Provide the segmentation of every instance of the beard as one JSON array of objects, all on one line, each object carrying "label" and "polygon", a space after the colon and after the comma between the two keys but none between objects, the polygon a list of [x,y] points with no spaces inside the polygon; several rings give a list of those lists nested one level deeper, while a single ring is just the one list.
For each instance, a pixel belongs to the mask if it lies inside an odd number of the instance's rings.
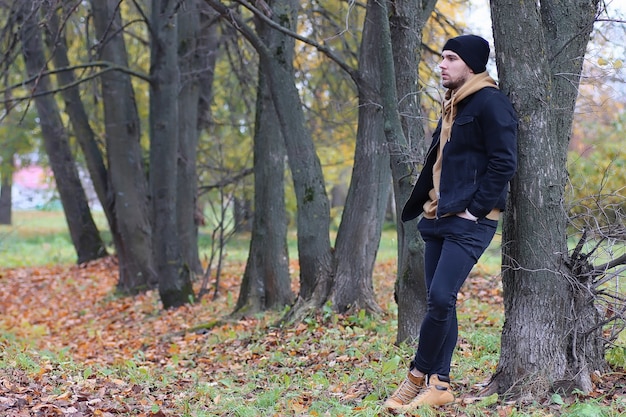
[{"label": "beard", "polygon": [[443,80],[442,82],[442,86],[448,89],[455,90],[459,88],[465,83],[466,79],[467,78],[461,78],[459,79],[451,79]]}]

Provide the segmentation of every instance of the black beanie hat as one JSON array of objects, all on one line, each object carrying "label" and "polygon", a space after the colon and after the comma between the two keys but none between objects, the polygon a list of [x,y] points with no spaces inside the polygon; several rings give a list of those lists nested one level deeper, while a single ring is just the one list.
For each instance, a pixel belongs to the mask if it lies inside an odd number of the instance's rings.
[{"label": "black beanie hat", "polygon": [[490,52],[489,43],[482,37],[474,35],[463,35],[448,40],[442,50],[448,50],[457,53],[462,60],[471,68],[473,72],[477,74],[485,71]]}]

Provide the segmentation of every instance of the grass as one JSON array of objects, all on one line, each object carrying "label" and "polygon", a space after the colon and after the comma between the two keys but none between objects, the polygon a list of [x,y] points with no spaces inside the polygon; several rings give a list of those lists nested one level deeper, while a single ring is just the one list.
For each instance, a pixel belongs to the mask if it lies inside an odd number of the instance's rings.
[{"label": "grass", "polygon": [[[58,211],[15,211],[13,215],[13,225],[0,225],[0,266],[5,267],[14,267],[37,266],[61,264],[71,264],[76,262],[76,253],[72,245],[66,222],[62,212]],[[103,233],[103,240],[111,240],[103,213],[93,213],[98,227]]]},{"label": "grass", "polygon": [[[36,349],[47,337],[45,329],[26,323],[22,329],[0,327],[0,370],[7,372],[23,372],[28,378],[38,381],[45,376],[50,395],[63,396],[69,380],[76,387],[87,386],[94,380],[125,381],[146,393],[145,405],[153,415],[202,416],[372,416],[385,415],[380,405],[401,379],[415,348],[410,344],[394,345],[397,311],[390,296],[379,300],[386,314],[375,318],[361,312],[353,316],[337,316],[329,309],[293,328],[280,330],[269,327],[283,312],[271,312],[258,316],[247,325],[227,324],[215,328],[203,337],[189,341],[182,337],[171,341],[164,347],[168,353],[158,360],[150,359],[144,351],[138,350],[134,357],[109,364],[76,362],[64,348]],[[476,386],[487,379],[495,369],[499,356],[500,333],[503,322],[502,307],[473,297],[464,297],[459,303],[459,345],[453,360],[455,384],[460,391],[476,391]],[[0,265],[7,267],[72,264],[75,258],[62,216],[59,212],[16,212],[14,226],[0,227]],[[546,402],[515,404],[505,403],[493,397],[446,407],[446,414],[464,416],[618,416],[626,410],[626,400],[617,397],[611,405],[601,397],[597,399],[582,397],[565,399],[555,396]],[[486,276],[496,274],[499,262],[499,235],[476,268]],[[248,245],[247,236],[239,235],[230,240],[227,259],[230,263],[245,262]],[[385,230],[378,259],[385,261],[396,258],[394,231]],[[232,311],[237,295],[229,293],[215,304],[205,306],[223,312]],[[392,285],[393,275],[379,270],[383,275],[376,277],[377,285]],[[626,349],[612,351],[615,362],[626,363]],[[208,231],[201,231],[201,247],[207,247]],[[130,390],[115,394],[116,398],[131,395]],[[426,409],[422,415],[440,415]],[[159,319],[158,314],[151,313],[150,319]],[[92,332],[99,333],[95,323]]]},{"label": "grass", "polygon": [[[13,225],[0,225],[0,266],[5,267],[15,267],[38,266],[75,263],[76,257],[62,212],[58,211],[15,211],[13,215]],[[250,236],[247,232],[230,236],[227,245],[225,258],[231,262],[246,262]],[[397,239],[394,227],[387,227],[383,230],[377,260],[382,261],[394,260],[397,256]],[[496,274],[499,267],[500,257],[500,234],[497,234],[493,242],[481,259],[481,265],[486,272]],[[113,252],[110,233],[103,213],[93,212],[94,219],[109,250]],[[199,245],[201,258],[208,256],[211,244],[211,231],[209,227],[204,227],[199,230]],[[289,237],[288,242],[290,257],[297,257],[295,232],[291,231]]]}]

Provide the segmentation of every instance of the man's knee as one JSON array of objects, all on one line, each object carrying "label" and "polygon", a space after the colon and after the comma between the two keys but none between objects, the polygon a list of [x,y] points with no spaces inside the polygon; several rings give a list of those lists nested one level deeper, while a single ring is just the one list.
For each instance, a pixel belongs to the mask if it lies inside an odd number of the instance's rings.
[{"label": "man's knee", "polygon": [[431,293],[429,297],[428,308],[429,313],[434,320],[441,321],[446,321],[455,307],[456,301],[456,297],[449,294],[435,294]]}]

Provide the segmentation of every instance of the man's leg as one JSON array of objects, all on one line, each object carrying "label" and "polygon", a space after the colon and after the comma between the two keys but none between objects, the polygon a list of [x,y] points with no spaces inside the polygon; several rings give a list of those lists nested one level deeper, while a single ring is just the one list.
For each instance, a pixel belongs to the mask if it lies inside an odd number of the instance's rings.
[{"label": "man's leg", "polygon": [[457,341],[456,298],[459,290],[475,263],[474,259],[456,242],[445,240],[442,249],[440,258],[428,292],[428,309],[420,330],[419,344],[412,366],[426,374],[440,373],[444,376],[449,376],[449,364],[443,363],[449,359]]},{"label": "man's leg", "polygon": [[[428,290],[436,269],[444,239],[435,236],[434,231],[435,220],[422,218],[418,225],[421,236],[425,243],[424,250],[424,262],[425,282]],[[385,402],[384,406],[388,409],[398,412],[406,411],[410,404],[425,386],[425,382],[426,376],[416,376],[412,372],[412,366],[407,373],[406,377],[394,392]],[[427,375],[427,370],[418,370]]]},{"label": "man's leg", "polygon": [[444,377],[448,377],[450,372],[450,364],[458,336],[458,324],[456,314],[456,303],[458,292],[473,267],[493,238],[497,225],[497,221],[485,220],[474,222],[454,216],[435,220],[434,235],[438,238],[443,240],[437,264],[428,292],[428,310],[421,329],[418,349],[413,364],[419,371],[424,369],[430,374],[438,374]]}]

